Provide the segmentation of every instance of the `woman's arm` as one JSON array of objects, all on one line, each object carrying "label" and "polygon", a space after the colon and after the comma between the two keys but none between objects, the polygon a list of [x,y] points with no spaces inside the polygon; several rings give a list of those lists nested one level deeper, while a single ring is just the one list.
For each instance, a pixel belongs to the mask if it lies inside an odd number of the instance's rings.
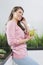
[{"label": "woman's arm", "polygon": [[26,42],[31,39],[33,38],[29,36],[27,38],[19,40],[20,45],[21,44]]},{"label": "woman's arm", "polygon": [[25,17],[22,21],[23,25],[24,24],[26,32],[29,33],[29,26],[27,26],[27,23]]},{"label": "woman's arm", "polygon": [[22,44],[26,42],[30,39],[32,38],[28,36],[26,37],[28,38],[22,39],[17,37],[15,28],[16,26],[16,25],[12,23],[14,22],[9,22],[11,23],[7,25],[7,30],[6,31],[8,43],[10,46],[16,44]]},{"label": "woman's arm", "polygon": [[25,28],[24,33],[25,33],[25,37],[27,37],[29,35],[30,36],[29,30],[30,32],[29,25],[28,27],[25,17],[22,21],[23,25],[24,23]]}]

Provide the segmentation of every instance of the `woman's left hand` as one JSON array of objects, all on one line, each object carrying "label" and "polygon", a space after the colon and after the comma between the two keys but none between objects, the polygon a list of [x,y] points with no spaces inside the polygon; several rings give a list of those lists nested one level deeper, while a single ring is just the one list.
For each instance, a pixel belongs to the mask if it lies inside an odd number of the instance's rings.
[{"label": "woman's left hand", "polygon": [[24,18],[23,17],[22,23],[25,25],[27,25],[26,19]]}]

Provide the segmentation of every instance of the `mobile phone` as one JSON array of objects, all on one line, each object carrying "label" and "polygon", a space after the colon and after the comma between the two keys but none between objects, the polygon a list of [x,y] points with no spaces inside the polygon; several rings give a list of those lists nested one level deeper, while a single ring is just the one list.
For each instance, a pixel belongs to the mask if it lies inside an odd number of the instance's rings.
[{"label": "mobile phone", "polygon": [[22,17],[21,21],[25,18],[23,17]]}]

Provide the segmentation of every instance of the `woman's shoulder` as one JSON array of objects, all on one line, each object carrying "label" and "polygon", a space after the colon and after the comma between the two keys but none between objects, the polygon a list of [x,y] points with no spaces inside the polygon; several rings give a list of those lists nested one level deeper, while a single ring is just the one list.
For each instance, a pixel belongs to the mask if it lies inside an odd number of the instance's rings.
[{"label": "woman's shoulder", "polygon": [[8,21],[7,25],[9,26],[9,25],[13,26],[17,24],[16,23],[12,21]]}]

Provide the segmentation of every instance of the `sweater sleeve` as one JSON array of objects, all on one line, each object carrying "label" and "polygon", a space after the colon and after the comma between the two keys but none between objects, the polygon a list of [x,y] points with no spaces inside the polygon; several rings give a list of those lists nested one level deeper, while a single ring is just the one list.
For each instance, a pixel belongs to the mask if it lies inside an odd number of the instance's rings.
[{"label": "sweater sleeve", "polygon": [[8,43],[9,45],[20,44],[19,42],[20,38],[17,38],[16,29],[16,25],[13,23],[9,23],[7,26],[7,37]]}]

